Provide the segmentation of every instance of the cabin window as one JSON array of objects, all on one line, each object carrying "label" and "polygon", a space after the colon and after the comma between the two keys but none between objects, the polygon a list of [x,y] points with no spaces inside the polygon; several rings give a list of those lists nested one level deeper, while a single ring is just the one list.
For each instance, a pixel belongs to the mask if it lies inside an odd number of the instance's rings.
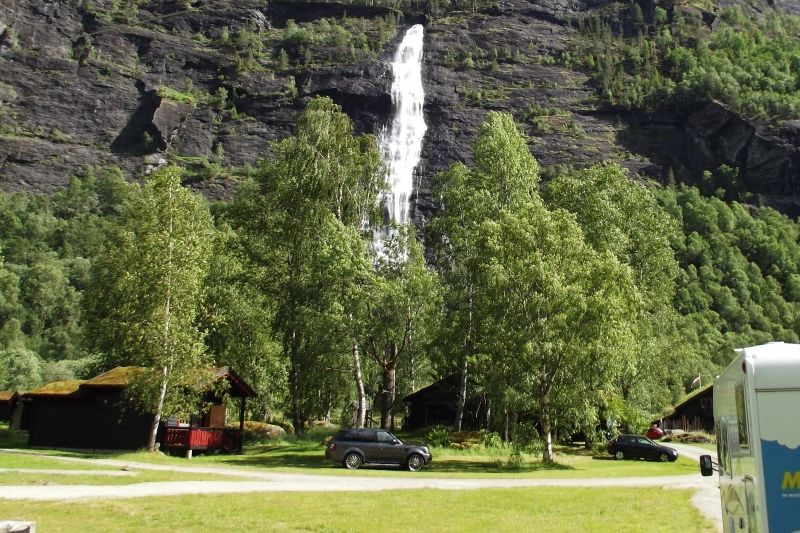
[{"label": "cabin window", "polygon": [[745,400],[744,385],[742,382],[735,386],[735,395],[739,444],[740,449],[749,450],[749,435],[747,413]]}]

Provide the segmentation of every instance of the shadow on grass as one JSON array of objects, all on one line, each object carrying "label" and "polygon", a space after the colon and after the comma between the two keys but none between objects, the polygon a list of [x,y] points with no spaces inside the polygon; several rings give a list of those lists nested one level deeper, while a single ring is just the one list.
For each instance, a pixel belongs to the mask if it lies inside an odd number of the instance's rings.
[{"label": "shadow on grass", "polygon": [[453,473],[459,472],[464,473],[472,473],[476,474],[483,473],[524,473],[544,471],[562,471],[575,470],[573,466],[561,464],[556,462],[550,463],[537,462],[523,463],[519,465],[510,464],[506,461],[483,462],[475,461],[457,460],[449,459],[437,461],[435,459],[427,469],[430,472]]},{"label": "shadow on grass", "polygon": [[[213,463],[263,468],[301,468],[305,469],[336,468],[340,466],[324,457],[324,448],[316,443],[293,443],[289,444],[250,446],[243,455],[221,455],[214,458]],[[543,471],[554,471],[575,470],[575,467],[558,463],[544,463],[540,461],[524,462],[518,465],[510,463],[506,457],[466,456],[437,459],[435,452],[433,462],[424,471],[434,473],[506,473],[510,474]],[[395,466],[367,466],[371,470],[398,470]]]},{"label": "shadow on grass", "polygon": [[27,447],[27,441],[28,439],[27,432],[10,430],[7,423],[0,425],[0,448],[23,448]]}]

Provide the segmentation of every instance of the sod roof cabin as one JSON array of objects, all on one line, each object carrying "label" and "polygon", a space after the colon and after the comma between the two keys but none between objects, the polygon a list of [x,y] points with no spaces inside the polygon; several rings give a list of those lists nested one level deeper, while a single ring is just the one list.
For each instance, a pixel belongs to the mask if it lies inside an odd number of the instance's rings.
[{"label": "sod roof cabin", "polygon": [[19,399],[19,394],[15,391],[0,391],[0,421],[10,421],[13,412]]},{"label": "sod roof cabin", "polygon": [[[455,420],[457,408],[457,402],[460,386],[460,375],[453,374],[414,392],[404,397],[403,401],[407,406],[408,414],[403,423],[403,429],[410,431],[438,425],[452,426]],[[462,430],[476,430],[481,428],[485,425],[486,415],[486,400],[480,396],[467,396],[462,422]]]},{"label": "sod roof cabin", "polygon": [[[49,383],[21,395],[23,407],[21,428],[28,431],[30,446],[90,449],[140,449],[147,445],[153,414],[139,412],[123,402],[123,395],[133,376],[147,370],[139,367],[117,367],[88,380],[72,380]],[[242,448],[242,429],[246,398],[257,396],[252,388],[228,367],[208,369],[207,382],[199,384],[204,387],[225,379],[229,386],[221,398],[214,388],[203,399],[212,405],[206,412],[194,415],[186,423],[172,418],[162,422],[158,438],[162,447],[181,451],[222,449],[228,451]],[[226,428],[225,396],[241,399],[239,428]]]},{"label": "sod roof cabin", "polygon": [[703,432],[714,434],[713,397],[713,383],[695,391],[673,407],[658,421],[663,429],[677,429],[689,432]]}]

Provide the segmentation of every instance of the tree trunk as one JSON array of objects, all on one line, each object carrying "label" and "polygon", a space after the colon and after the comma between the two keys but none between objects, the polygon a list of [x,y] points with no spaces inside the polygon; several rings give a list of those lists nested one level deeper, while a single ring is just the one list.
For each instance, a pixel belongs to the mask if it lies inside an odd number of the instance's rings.
[{"label": "tree trunk", "polygon": [[462,427],[463,416],[465,408],[467,392],[468,370],[468,356],[471,350],[472,342],[472,309],[473,305],[472,288],[470,285],[468,292],[468,328],[460,375],[460,384],[456,415],[454,426],[455,431],[461,431]]},{"label": "tree trunk", "polygon": [[162,380],[160,388],[158,405],[151,424],[150,433],[148,441],[148,450],[152,452],[156,451],[156,443],[157,433],[165,400],[168,380],[168,367],[162,367]]},{"label": "tree trunk", "polygon": [[540,421],[542,432],[542,436],[544,437],[543,462],[550,463],[553,461],[552,438],[551,432],[550,405],[549,391],[545,389],[541,390],[539,395],[540,413]]},{"label": "tree trunk", "polygon": [[456,416],[454,426],[455,431],[461,431],[464,412],[465,408],[467,391],[468,371],[468,362],[467,355],[464,354],[461,367],[460,378],[459,396],[458,398]]},{"label": "tree trunk", "polygon": [[491,407],[491,398],[487,398],[486,403],[485,431],[490,431],[491,425],[491,418],[492,414]]},{"label": "tree trunk", "polygon": [[354,361],[354,378],[356,383],[357,401],[355,421],[355,427],[361,428],[364,427],[366,411],[366,397],[361,367],[359,348],[357,341],[353,337],[352,341],[352,345]]},{"label": "tree trunk", "polygon": [[290,386],[292,401],[292,421],[296,435],[301,437],[304,433],[304,422],[302,414],[301,405],[300,390],[299,361],[297,332],[294,329],[291,333],[290,350]]},{"label": "tree trunk", "polygon": [[504,412],[505,416],[503,439],[504,442],[507,443],[510,441],[509,428],[509,413],[508,408],[505,408]]},{"label": "tree trunk", "polygon": [[391,343],[390,348],[391,352],[388,361],[383,370],[383,386],[381,396],[381,423],[380,427],[384,429],[389,429],[393,418],[391,415],[394,403],[395,389],[395,376],[397,356],[397,344]]}]

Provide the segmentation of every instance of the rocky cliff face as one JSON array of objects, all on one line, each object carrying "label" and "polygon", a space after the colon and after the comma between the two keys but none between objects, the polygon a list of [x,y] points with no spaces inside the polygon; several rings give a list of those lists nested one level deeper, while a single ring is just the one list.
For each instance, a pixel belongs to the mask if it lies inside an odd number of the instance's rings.
[{"label": "rocky cliff face", "polygon": [[[6,0],[0,7],[0,185],[5,190],[30,189],[48,192],[65,185],[71,175],[90,165],[115,164],[133,177],[171,159],[195,171],[191,183],[211,197],[229,197],[237,184],[235,168],[253,164],[265,155],[269,142],[290,133],[294,116],[313,95],[329,95],[351,115],[359,131],[375,133],[386,124],[391,109],[389,60],[404,28],[417,21],[426,23],[425,77],[427,130],[416,200],[418,221],[423,221],[435,207],[430,196],[430,176],[456,161],[469,161],[475,131],[489,110],[511,111],[530,135],[532,153],[545,165],[562,164],[584,165],[603,160],[619,161],[633,171],[662,179],[670,168],[682,179],[696,179],[704,170],[724,163],[738,167],[749,188],[794,215],[800,202],[800,125],[791,121],[779,125],[748,122],[715,102],[681,114],[665,116],[638,115],[601,108],[586,74],[557,66],[552,59],[567,46],[574,31],[567,21],[573,14],[603,6],[605,0],[506,0],[480,14],[458,13],[432,21],[408,16],[400,19],[385,9],[338,5],[247,0],[209,1],[187,8],[183,2],[151,2],[134,11],[108,0]],[[312,37],[296,29],[315,21]],[[792,0],[783,7],[791,11],[796,7]]]}]

